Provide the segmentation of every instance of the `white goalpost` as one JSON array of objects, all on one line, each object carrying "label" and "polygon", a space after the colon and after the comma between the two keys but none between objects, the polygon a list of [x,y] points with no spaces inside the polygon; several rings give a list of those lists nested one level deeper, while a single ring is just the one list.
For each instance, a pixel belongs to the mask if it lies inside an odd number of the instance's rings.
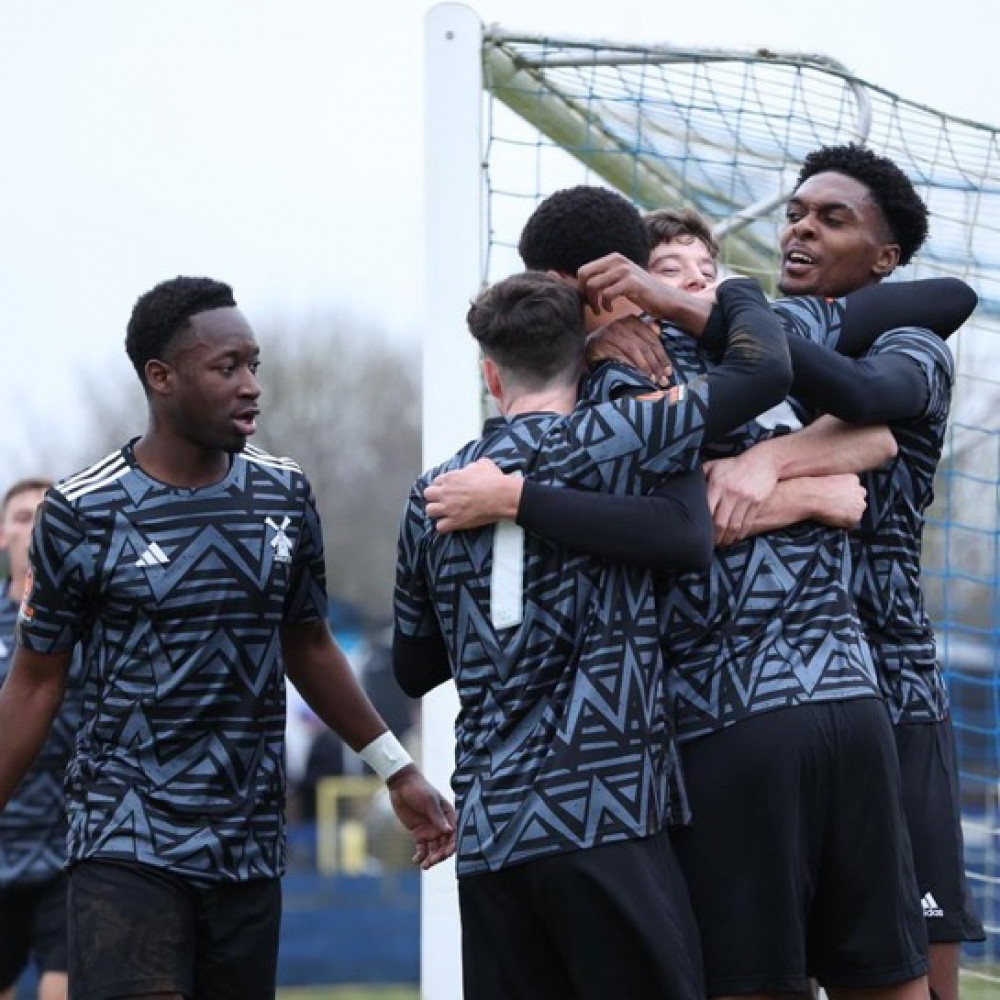
[{"label": "white goalpost", "polygon": [[[958,373],[950,431],[925,538],[925,588],[951,693],[963,788],[962,811],[969,874],[990,939],[965,953],[966,973],[1000,985],[1000,417],[1000,129],[937,112],[864,81],[831,57],[810,54],[697,50],[514,33],[483,25],[475,12],[462,4],[444,3],[429,10],[425,23],[426,295],[423,368],[424,467],[440,462],[480,431],[484,405],[476,349],[464,323],[469,301],[484,284],[523,268],[515,250],[521,228],[539,201],[557,189],[583,183],[612,186],[645,210],[688,203],[715,222],[725,268],[759,277],[768,288],[778,270],[776,246],[784,205],[805,154],[821,146],[858,141],[897,161],[931,209],[931,238],[900,278],[949,275],[965,278],[981,296],[976,315],[951,342]],[[459,925],[453,864],[424,876],[422,903],[422,996],[428,1000],[451,1000],[462,996]],[[425,700],[422,725],[425,769],[439,787],[448,785],[454,761],[453,723],[458,703],[450,686]]]},{"label": "white goalpost", "polygon": [[[425,297],[422,375],[423,465],[426,469],[444,460],[480,432],[482,399],[478,371],[478,353],[472,338],[465,333],[465,314],[482,281],[480,250],[483,240],[481,217],[481,23],[472,10],[459,4],[443,4],[430,9],[425,22],[425,203],[427,220],[425,238]],[[421,895],[421,996],[427,1000],[459,1000],[462,994],[459,920],[454,862],[437,866],[423,876]],[[454,721],[458,702],[452,685],[445,685],[424,698],[422,709],[423,768],[437,788],[448,789],[454,762]]]}]

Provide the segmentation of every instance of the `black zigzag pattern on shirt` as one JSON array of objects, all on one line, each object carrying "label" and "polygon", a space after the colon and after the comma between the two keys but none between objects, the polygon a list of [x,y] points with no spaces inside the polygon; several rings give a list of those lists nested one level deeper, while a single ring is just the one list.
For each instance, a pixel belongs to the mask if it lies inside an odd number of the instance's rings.
[{"label": "black zigzag pattern on shirt", "polygon": [[[809,522],[716,550],[709,572],[678,575],[667,582],[662,593],[662,630],[678,736],[682,740],[700,737],[760,712],[817,701],[877,696],[877,680],[850,592],[850,559],[846,533]],[[842,308],[837,302],[812,299],[783,301],[776,311],[788,332],[828,345],[834,344],[841,328]],[[693,339],[663,324],[663,340],[678,382],[689,382],[710,371],[716,361],[697,349]],[[740,453],[776,432],[754,420],[706,449],[706,457],[725,457]]]},{"label": "black zigzag pattern on shirt", "polygon": [[922,329],[904,328],[891,331],[876,340],[868,356],[898,352],[911,358],[922,370],[929,389],[929,402],[923,415],[890,425],[898,445],[898,455],[887,467],[867,473],[863,478],[869,503],[858,531],[852,535],[854,593],[894,724],[941,721],[948,713],[947,687],[938,665],[933,629],[925,607],[921,582],[921,544],[925,512],[932,502],[934,479],[944,443],[954,375],[954,362],[945,344],[935,335]]},{"label": "black zigzag pattern on shirt", "polygon": [[70,857],[126,858],[171,869],[196,881],[278,875],[282,865],[284,678],[278,630],[283,622],[323,618],[326,605],[321,531],[307,482],[295,464],[253,449],[236,456],[223,482],[195,491],[162,485],[140,471],[127,450],[58,485],[45,502],[32,544],[34,587],[20,622],[21,639],[34,650],[57,651],[80,639],[88,677],[80,736],[68,773]]},{"label": "black zigzag pattern on shirt", "polygon": [[[402,519],[396,593],[397,628],[409,635],[429,635],[439,628],[449,649],[462,709],[456,722],[456,767],[453,781],[459,811],[459,874],[492,870],[558,852],[647,835],[687,815],[669,719],[658,633],[655,594],[649,574],[568,551],[531,535],[524,537],[519,625],[495,626],[490,612],[494,540],[493,528],[439,535],[426,515],[422,491],[439,470],[432,470],[415,485]],[[541,481],[621,492],[639,492],[665,472],[689,467],[697,458],[705,396],[696,392],[682,405],[624,402],[616,406],[580,406],[568,417],[538,413],[492,423],[482,439],[460,452],[445,468],[461,467],[487,455],[508,472],[517,469]]]}]

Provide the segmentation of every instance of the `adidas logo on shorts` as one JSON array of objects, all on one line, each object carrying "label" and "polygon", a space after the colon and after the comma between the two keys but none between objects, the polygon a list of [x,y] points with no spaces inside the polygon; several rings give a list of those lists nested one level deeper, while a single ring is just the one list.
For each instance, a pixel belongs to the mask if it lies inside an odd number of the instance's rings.
[{"label": "adidas logo on shorts", "polygon": [[921,899],[921,904],[924,918],[939,917],[943,917],[944,913],[931,893],[927,892]]}]

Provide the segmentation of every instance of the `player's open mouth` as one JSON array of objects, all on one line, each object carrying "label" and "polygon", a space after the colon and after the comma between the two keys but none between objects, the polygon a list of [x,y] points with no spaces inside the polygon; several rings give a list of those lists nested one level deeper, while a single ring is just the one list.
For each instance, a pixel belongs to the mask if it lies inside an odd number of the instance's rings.
[{"label": "player's open mouth", "polygon": [[783,257],[783,268],[786,273],[795,274],[801,273],[813,267],[817,266],[818,262],[816,257],[799,249],[791,249],[786,252]]},{"label": "player's open mouth", "polygon": [[260,411],[255,408],[242,411],[234,415],[233,420],[238,430],[244,435],[249,436],[255,433],[257,420]]}]

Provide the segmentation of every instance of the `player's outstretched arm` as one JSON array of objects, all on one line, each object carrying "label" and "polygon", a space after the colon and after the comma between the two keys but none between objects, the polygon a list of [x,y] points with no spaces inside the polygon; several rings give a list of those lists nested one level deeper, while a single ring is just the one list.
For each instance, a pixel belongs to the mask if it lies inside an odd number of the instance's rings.
[{"label": "player's outstretched arm", "polygon": [[72,654],[72,650],[53,654],[42,654],[20,646],[16,649],[10,672],[0,691],[0,810],[4,807],[40,750],[63,698]]},{"label": "player's outstretched arm", "polygon": [[944,340],[959,329],[970,317],[978,304],[978,297],[972,288],[959,278],[944,277],[902,282],[882,283],[864,288],[845,297],[844,324],[837,347],[840,353],[855,356],[866,351],[880,334],[901,327],[919,327],[931,330]]},{"label": "player's outstretched arm", "polygon": [[813,343],[792,338],[788,341],[795,374],[793,393],[819,410],[851,423],[874,424],[917,418],[925,412],[931,395],[931,387],[924,368],[908,354],[893,352],[875,354],[859,359],[852,359]]},{"label": "player's outstretched arm", "polygon": [[[838,300],[803,297],[779,299],[772,305],[792,340],[801,339],[814,341],[848,357],[858,357],[867,352],[878,338],[891,330],[914,327],[929,330],[944,340],[957,330],[971,315],[978,302],[977,294],[961,280],[953,278],[933,278],[907,282],[884,283],[863,288]],[[719,320],[714,314],[707,328],[712,329]]]},{"label": "player's outstretched arm", "polygon": [[[437,529],[444,532],[480,527],[504,519],[514,520],[528,531],[580,551],[664,571],[679,572],[705,569],[710,562],[712,549],[712,524],[708,509],[704,474],[699,470],[676,474],[661,482],[650,495],[625,497],[604,493],[549,487],[502,472],[490,459],[482,459],[470,466],[441,475],[425,491],[428,515],[435,520]],[[398,678],[405,691],[416,690],[425,694],[427,680],[438,683],[451,677],[446,664],[435,673],[428,665],[433,661],[421,650],[419,655],[409,652],[409,643],[401,643]]]},{"label": "player's outstretched arm", "polygon": [[414,837],[418,862],[426,869],[454,853],[455,814],[452,805],[430,785],[389,731],[355,677],[345,656],[335,641],[325,620],[283,624],[281,631],[282,650],[289,678],[315,713],[386,780],[397,816]]}]

